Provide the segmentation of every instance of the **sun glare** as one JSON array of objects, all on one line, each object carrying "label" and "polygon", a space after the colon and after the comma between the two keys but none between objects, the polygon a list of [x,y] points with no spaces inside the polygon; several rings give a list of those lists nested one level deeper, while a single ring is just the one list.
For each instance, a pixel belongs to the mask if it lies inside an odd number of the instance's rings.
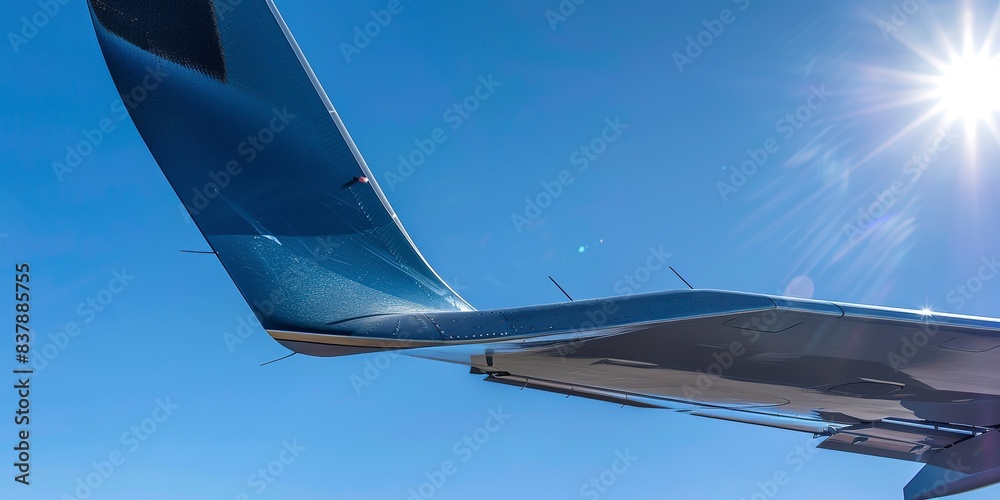
[{"label": "sun glare", "polygon": [[886,92],[879,103],[861,112],[874,112],[914,106],[923,110],[909,122],[856,163],[856,167],[865,164],[900,140],[926,125],[938,131],[961,127],[957,135],[964,135],[970,162],[974,169],[977,162],[977,138],[984,132],[1000,145],[1000,51],[996,48],[1000,39],[1000,7],[999,5],[984,35],[978,36],[974,32],[976,24],[970,11],[964,13],[964,20],[954,32],[948,33],[937,26],[937,35],[916,40],[903,35],[895,38],[925,62],[924,71],[876,66],[869,67],[871,76],[886,86]]},{"label": "sun glare", "polygon": [[940,108],[946,115],[948,120],[962,120],[968,125],[974,126],[974,122],[991,122],[994,114],[1000,111],[1000,57],[984,53],[971,53],[967,52],[942,68],[942,73],[938,80],[934,93],[938,100]]}]

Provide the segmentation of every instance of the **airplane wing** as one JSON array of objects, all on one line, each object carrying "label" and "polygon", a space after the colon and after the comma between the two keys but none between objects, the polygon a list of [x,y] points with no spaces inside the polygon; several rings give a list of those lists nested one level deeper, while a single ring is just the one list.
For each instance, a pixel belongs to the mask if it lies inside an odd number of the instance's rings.
[{"label": "airplane wing", "polygon": [[289,348],[323,355],[323,348],[340,344],[388,349],[407,348],[410,355],[468,365],[486,381],[645,408],[662,408],[700,416],[811,433],[823,439],[819,448],[923,463],[927,465],[904,489],[906,499],[936,498],[992,484],[1000,480],[1000,444],[996,437],[1000,419],[1000,320],[722,291],[684,290],[493,311],[427,313],[419,315],[387,315],[344,324],[336,332],[269,332]]},{"label": "airplane wing", "polygon": [[436,275],[409,238],[271,0],[172,0],[166,1],[88,0],[97,38],[125,107],[168,182],[269,334],[289,349],[312,355],[331,356],[390,349],[465,365],[490,381],[643,407],[672,409],[696,415],[807,432],[825,438],[820,448],[914,461],[927,464],[903,491],[907,499],[934,498],[1000,482],[1000,321],[720,291],[680,291],[477,312]]},{"label": "airplane wing", "polygon": [[[481,356],[472,356],[473,365],[489,381],[636,406],[666,408],[694,415],[805,432],[824,438],[819,448],[923,463],[927,464],[903,490],[906,499],[936,498],[1000,482],[1000,349],[1000,321],[990,319],[713,291],[681,291],[617,299],[649,303],[649,317],[620,317],[633,315],[632,306],[623,306],[603,322],[607,334],[547,343],[544,335],[533,342],[492,344]],[[587,310],[608,310],[606,303],[585,305],[579,320],[586,321]],[[662,313],[671,311],[670,301],[684,312],[675,318],[664,318]],[[438,323],[447,324],[446,315],[429,315]],[[754,307],[753,300],[774,302]],[[582,307],[572,303],[563,308]]]}]

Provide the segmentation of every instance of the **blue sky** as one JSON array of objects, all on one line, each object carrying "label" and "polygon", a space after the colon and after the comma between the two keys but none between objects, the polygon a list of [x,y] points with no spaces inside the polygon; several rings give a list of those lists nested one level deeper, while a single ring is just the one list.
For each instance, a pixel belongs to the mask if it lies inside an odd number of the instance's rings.
[{"label": "blue sky", "polygon": [[[553,274],[575,299],[682,287],[670,272],[643,269],[651,250],[663,252],[694,286],[996,316],[1000,284],[975,278],[1000,248],[996,227],[999,141],[991,128],[998,106],[987,93],[971,104],[962,99],[977,89],[939,78],[966,35],[977,50],[986,43],[995,7],[987,2],[816,1],[606,2],[475,2],[447,5],[408,1],[359,51],[343,49],[388,1],[318,2],[283,0],[277,5],[413,239],[435,270],[472,304],[482,309],[561,301],[563,296],[545,278]],[[250,311],[214,257],[179,252],[207,249],[127,118],[122,119],[84,1],[72,0],[46,12],[36,1],[7,2],[0,23],[8,44],[0,46],[0,115],[3,119],[0,251],[12,282],[14,263],[31,263],[33,353],[49,353],[32,382],[32,485],[17,485],[6,465],[0,497],[22,498],[107,498],[407,498],[431,477],[433,498],[594,498],[584,486],[603,473],[615,481],[598,498],[896,498],[919,465],[805,448],[808,436],[487,384],[458,366],[389,355],[322,359],[299,356],[262,368],[257,365],[286,353],[261,330],[245,327]],[[445,113],[474,93],[482,78],[496,82],[495,90],[461,121]],[[399,163],[440,127],[448,134],[422,164],[400,171]],[[82,140],[92,144],[72,171],[53,171]],[[0,430],[6,464],[15,435],[8,416]],[[9,389],[0,398],[4,416],[18,404]],[[767,484],[780,472],[789,480],[773,489]],[[994,498],[988,489],[962,498]]]}]

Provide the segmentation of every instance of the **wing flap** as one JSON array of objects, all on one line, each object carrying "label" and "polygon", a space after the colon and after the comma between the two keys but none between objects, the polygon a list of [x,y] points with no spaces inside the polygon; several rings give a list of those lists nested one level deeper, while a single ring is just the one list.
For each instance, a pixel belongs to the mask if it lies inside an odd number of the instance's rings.
[{"label": "wing flap", "polygon": [[971,437],[969,433],[947,430],[924,426],[918,426],[880,421],[841,428],[836,434],[831,436],[818,445],[819,448],[924,463],[941,450]]}]

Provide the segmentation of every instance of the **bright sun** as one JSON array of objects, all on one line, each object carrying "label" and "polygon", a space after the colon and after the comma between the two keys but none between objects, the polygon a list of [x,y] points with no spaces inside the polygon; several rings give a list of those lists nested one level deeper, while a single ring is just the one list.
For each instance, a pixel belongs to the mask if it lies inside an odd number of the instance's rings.
[{"label": "bright sun", "polygon": [[954,59],[948,64],[941,67],[942,73],[937,79],[934,95],[939,101],[939,107],[946,114],[949,121],[959,119],[971,125],[979,121],[992,122],[993,115],[1000,111],[1000,58],[983,52],[973,53],[967,49],[966,53]]},{"label": "bright sun", "polygon": [[951,43],[952,37],[939,30],[937,37],[931,37],[931,44],[915,41],[901,36],[895,38],[925,62],[929,72],[916,72],[883,67],[870,67],[871,76],[896,88],[887,92],[883,101],[868,111],[877,111],[926,103],[928,108],[856,163],[860,166],[869,161],[904,137],[926,124],[937,121],[936,130],[950,130],[956,125],[960,126],[974,166],[978,135],[985,131],[1000,145],[1000,51],[995,48],[1000,40],[1000,5],[984,37],[975,37],[973,31],[973,15],[964,12],[964,26],[956,32],[961,43],[957,46]]}]

